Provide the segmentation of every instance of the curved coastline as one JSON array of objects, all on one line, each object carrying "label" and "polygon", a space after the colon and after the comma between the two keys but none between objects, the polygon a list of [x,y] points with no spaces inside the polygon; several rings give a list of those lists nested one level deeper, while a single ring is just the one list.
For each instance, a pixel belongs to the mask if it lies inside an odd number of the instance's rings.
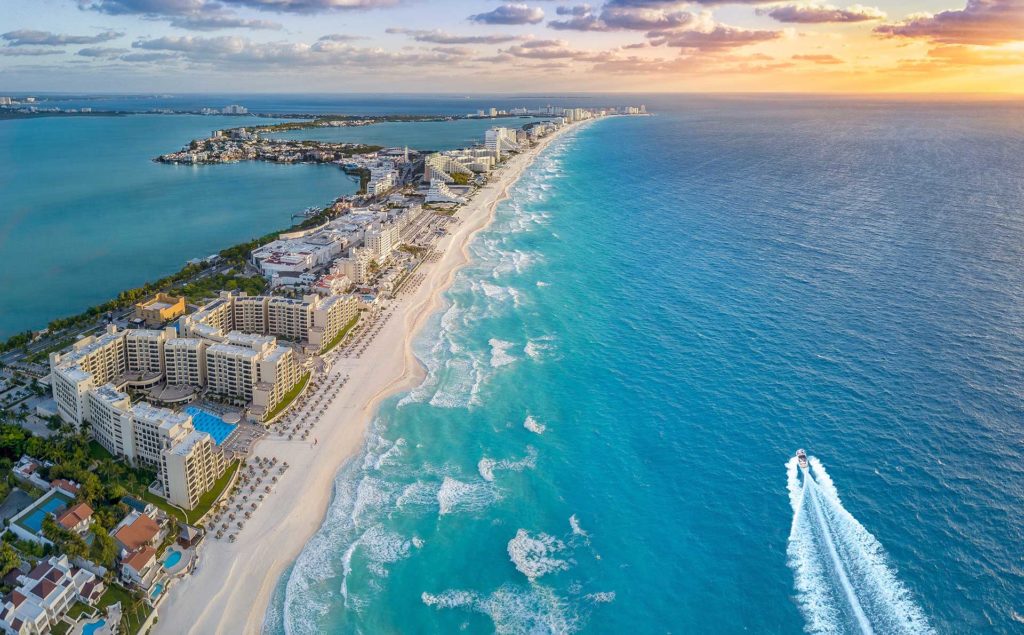
[{"label": "curved coastline", "polygon": [[418,385],[426,374],[413,349],[414,340],[429,317],[444,306],[444,292],[451,286],[458,271],[472,260],[468,247],[476,235],[492,223],[498,205],[509,197],[509,191],[539,154],[566,132],[583,126],[590,121],[563,127],[528,152],[511,158],[495,181],[485,186],[458,214],[459,222],[437,246],[443,255],[439,262],[424,265],[425,280],[413,294],[399,302],[391,319],[379,331],[361,358],[337,358],[329,372],[328,383],[350,374],[350,379],[338,394],[338,398],[316,424],[317,444],[266,437],[253,452],[258,456],[276,456],[302,469],[289,470],[234,544],[222,542],[206,545],[198,570],[171,588],[162,606],[154,633],[260,633],[268,605],[283,572],[294,562],[311,536],[321,527],[333,495],[333,482],[338,470],[362,448],[366,431],[384,399]]}]

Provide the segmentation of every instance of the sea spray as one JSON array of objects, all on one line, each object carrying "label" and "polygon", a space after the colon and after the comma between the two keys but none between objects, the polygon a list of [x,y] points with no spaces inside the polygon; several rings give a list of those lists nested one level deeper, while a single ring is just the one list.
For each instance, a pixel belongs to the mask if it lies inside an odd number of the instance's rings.
[{"label": "sea spray", "polygon": [[523,427],[533,433],[540,435],[544,433],[546,429],[546,426],[538,421],[531,415],[528,415],[524,421]]},{"label": "sea spray", "polygon": [[544,533],[532,535],[524,529],[519,529],[514,537],[508,542],[507,549],[510,559],[518,570],[531,581],[535,580],[549,573],[568,569],[570,563],[554,556],[565,549],[565,544],[560,540]]},{"label": "sea spray", "polygon": [[528,469],[532,469],[536,466],[537,454],[537,450],[532,446],[527,446],[527,453],[522,459],[516,460],[507,459],[501,460],[497,460],[486,457],[482,458],[478,463],[478,472],[483,479],[490,482],[494,480],[494,474],[496,470],[502,470],[518,472]]}]

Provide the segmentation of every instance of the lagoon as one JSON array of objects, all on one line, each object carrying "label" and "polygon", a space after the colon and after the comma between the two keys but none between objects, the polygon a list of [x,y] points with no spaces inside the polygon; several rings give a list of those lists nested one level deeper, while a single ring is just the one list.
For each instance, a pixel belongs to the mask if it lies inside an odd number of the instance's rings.
[{"label": "lagoon", "polygon": [[320,165],[278,165],[256,162],[209,166],[176,166],[153,163],[152,157],[178,149],[192,139],[207,136],[213,129],[274,121],[256,118],[182,115],[135,115],[127,116],[61,117],[0,121],[0,333],[0,337],[45,326],[53,318],[74,314],[117,295],[120,291],[176,271],[189,260],[290,225],[292,215],[311,205],[323,205],[343,194],[353,194],[359,185],[335,167]]}]

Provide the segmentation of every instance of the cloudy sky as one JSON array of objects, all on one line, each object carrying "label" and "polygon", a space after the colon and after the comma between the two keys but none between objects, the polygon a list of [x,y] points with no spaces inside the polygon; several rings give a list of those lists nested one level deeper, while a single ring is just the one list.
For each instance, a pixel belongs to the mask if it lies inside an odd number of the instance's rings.
[{"label": "cloudy sky", "polygon": [[145,92],[234,91],[307,92],[368,91],[425,92],[668,91],[953,92],[1024,92],[1024,0],[887,0],[865,4],[829,4],[815,0],[693,0],[596,0],[590,4],[544,0],[505,3],[488,0],[0,0],[0,90]]}]

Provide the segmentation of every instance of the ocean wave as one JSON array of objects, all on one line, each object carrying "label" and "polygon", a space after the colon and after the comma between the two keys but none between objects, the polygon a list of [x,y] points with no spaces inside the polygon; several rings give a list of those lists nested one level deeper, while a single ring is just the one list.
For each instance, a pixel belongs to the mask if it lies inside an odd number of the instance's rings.
[{"label": "ocean wave", "polygon": [[616,597],[616,593],[613,591],[609,591],[605,592],[598,592],[587,594],[583,597],[588,601],[599,604],[604,603],[610,603],[614,601]]},{"label": "ocean wave", "polygon": [[439,487],[437,483],[419,481],[415,481],[404,487],[402,491],[396,498],[395,505],[398,509],[403,509],[407,507],[422,506],[428,506],[432,507],[437,504],[437,495]]},{"label": "ocean wave", "polygon": [[570,567],[568,561],[555,557],[559,553],[565,549],[565,544],[560,540],[543,532],[531,537],[529,532],[523,529],[519,529],[516,535],[509,542],[507,546],[509,557],[517,569],[531,581],[535,580],[549,573],[566,570]]},{"label": "ocean wave", "polygon": [[580,536],[585,538],[589,537],[589,533],[582,529],[578,520],[577,516],[574,514],[570,516],[569,521],[572,533],[577,536]]},{"label": "ocean wave", "polygon": [[582,618],[573,609],[571,604],[550,589],[536,584],[524,589],[516,585],[505,584],[489,595],[466,590],[448,590],[438,594],[422,593],[421,600],[425,605],[441,609],[467,609],[487,615],[493,622],[495,632],[500,635],[507,635],[523,633],[535,634],[548,633],[566,634],[578,632]]},{"label": "ocean wave", "polygon": [[536,468],[537,452],[533,446],[527,446],[527,453],[524,458],[517,460],[497,460],[485,457],[478,462],[478,471],[483,479],[489,482],[494,481],[494,471],[499,470],[512,471],[519,472],[528,469]]},{"label": "ocean wave", "polygon": [[458,511],[474,511],[483,509],[498,499],[498,491],[489,483],[473,483],[461,481],[449,476],[445,476],[436,496],[440,515],[446,515]]},{"label": "ocean wave", "polygon": [[527,415],[526,419],[524,420],[523,427],[532,432],[539,435],[543,434],[546,430],[546,425],[538,421],[531,415]]},{"label": "ocean wave", "polygon": [[491,357],[490,364],[492,368],[499,368],[515,362],[517,358],[507,352],[515,345],[511,342],[495,338],[492,338],[488,341],[491,348]]},{"label": "ocean wave", "polygon": [[385,565],[396,562],[408,557],[413,543],[397,533],[387,530],[382,525],[377,524],[366,530],[355,544],[359,544],[359,552],[368,559],[367,569],[379,577],[386,577],[388,573]]},{"label": "ocean wave", "polygon": [[552,336],[546,336],[529,340],[524,348],[524,353],[533,360],[538,361],[547,357],[555,350],[555,346],[552,342],[556,339]]}]

